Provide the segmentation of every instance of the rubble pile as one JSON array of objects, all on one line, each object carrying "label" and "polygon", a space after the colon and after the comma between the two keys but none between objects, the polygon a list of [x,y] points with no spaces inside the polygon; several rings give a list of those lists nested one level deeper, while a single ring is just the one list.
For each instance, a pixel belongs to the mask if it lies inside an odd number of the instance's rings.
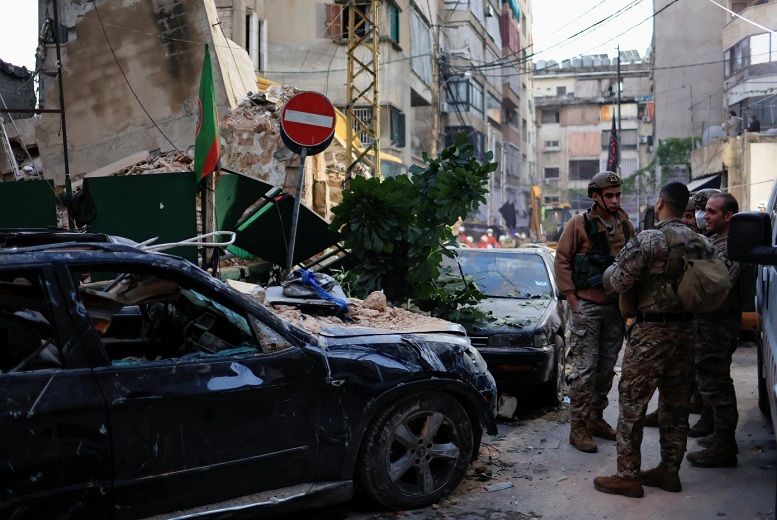
[{"label": "rubble pile", "polygon": [[[285,320],[302,327],[315,335],[328,326],[359,328],[365,327],[389,330],[400,332],[421,331],[431,329],[448,330],[453,324],[441,319],[423,315],[397,307],[387,307],[384,294],[375,291],[365,300],[349,298],[348,303],[349,310],[348,315],[351,321],[344,321],[337,317],[320,313],[315,314],[301,312],[299,308],[287,305],[278,305],[266,304],[270,309]],[[377,304],[382,299],[383,305]]]}]

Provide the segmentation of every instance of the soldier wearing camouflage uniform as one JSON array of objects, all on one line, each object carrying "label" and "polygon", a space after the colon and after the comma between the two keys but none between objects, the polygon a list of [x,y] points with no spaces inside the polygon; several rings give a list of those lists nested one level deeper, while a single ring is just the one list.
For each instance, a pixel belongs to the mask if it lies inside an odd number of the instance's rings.
[{"label": "soldier wearing camouflage uniform", "polygon": [[[687,442],[689,406],[694,366],[692,316],[669,293],[682,274],[683,258],[712,258],[712,248],[708,241],[682,224],[681,219],[689,194],[685,184],[674,182],[663,187],[654,208],[658,223],[655,229],[642,231],[626,245],[603,277],[605,288],[619,293],[635,291],[637,314],[634,325],[628,331],[619,387],[620,411],[617,428],[617,475],[596,477],[593,487],[602,492],[638,498],[644,495],[643,484],[674,492],[681,491],[679,472]],[[655,468],[641,473],[641,446],[646,408],[656,389],[659,389],[659,425],[661,452],[661,463]],[[670,251],[669,236],[677,245]]]},{"label": "soldier wearing camouflage uniform", "polygon": [[[707,203],[709,198],[714,195],[722,193],[720,190],[711,188],[701,190],[693,195],[694,207],[695,212],[694,216],[698,232],[707,237],[711,237],[716,233],[708,229],[707,223],[704,217]],[[697,438],[706,436],[712,434],[714,429],[713,420],[713,413],[710,407],[703,405],[701,415],[696,423],[692,425],[689,431],[689,437]],[[698,315],[694,327],[698,332],[702,326],[698,321]],[[696,382],[698,387],[698,379]]]},{"label": "soldier wearing camouflage uniform", "polygon": [[742,317],[742,294],[751,292],[741,284],[755,285],[753,266],[728,260],[727,245],[729,223],[732,216],[738,212],[738,203],[730,193],[711,195],[706,203],[705,218],[707,231],[713,234],[714,256],[726,262],[731,280],[731,288],[727,298],[721,307],[714,311],[697,315],[696,322],[698,332],[695,357],[696,369],[696,379],[706,411],[712,415],[712,429],[707,436],[699,440],[699,444],[708,448],[704,450],[687,454],[687,459],[692,465],[702,467],[732,467],[737,465],[737,448],[735,434],[738,418],[735,389],[730,373],[732,356],[737,346],[737,339]]},{"label": "soldier wearing camouflage uniform", "polygon": [[630,237],[634,236],[634,228],[627,214],[620,208],[621,178],[613,172],[600,172],[593,176],[588,186],[588,194],[595,202],[585,214],[575,216],[565,225],[558,242],[555,258],[555,270],[560,292],[566,297],[571,309],[570,342],[573,365],[568,380],[570,387],[570,419],[571,425],[569,442],[580,451],[594,453],[598,449],[592,435],[609,440],[615,440],[616,432],[603,418],[603,411],[608,405],[608,394],[611,388],[618,355],[623,343],[624,323],[619,311],[617,296],[605,296],[601,283],[601,275]]}]

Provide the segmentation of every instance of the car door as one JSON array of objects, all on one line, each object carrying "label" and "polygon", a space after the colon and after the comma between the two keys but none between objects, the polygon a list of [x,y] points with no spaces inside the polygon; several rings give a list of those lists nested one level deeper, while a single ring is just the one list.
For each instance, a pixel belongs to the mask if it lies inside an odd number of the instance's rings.
[{"label": "car door", "polygon": [[[188,352],[167,357],[151,355],[117,358],[111,354],[110,327],[101,335],[96,329],[93,336],[106,350],[111,363],[95,369],[95,375],[106,400],[114,452],[115,496],[118,517],[131,517],[202,504],[312,480],[318,455],[317,439],[320,422],[320,401],[324,396],[322,371],[315,370],[302,348],[286,342],[272,351],[263,347],[257,333],[262,324],[236,301],[205,294],[210,290],[189,279],[185,283],[185,298],[164,303],[172,308],[168,330],[180,325],[187,340],[194,334],[202,344],[213,345],[231,333],[227,330],[237,322],[252,334],[249,341],[217,353]],[[165,334],[174,338],[176,331],[167,330]],[[130,268],[122,266],[122,273],[131,272]]]},{"label": "car door", "polygon": [[110,438],[107,430],[108,420],[102,396],[85,358],[75,326],[62,311],[69,306],[53,281],[52,271],[46,266],[22,270],[0,269],[0,436],[0,461],[0,516],[4,518],[105,518],[110,514],[111,466]]}]

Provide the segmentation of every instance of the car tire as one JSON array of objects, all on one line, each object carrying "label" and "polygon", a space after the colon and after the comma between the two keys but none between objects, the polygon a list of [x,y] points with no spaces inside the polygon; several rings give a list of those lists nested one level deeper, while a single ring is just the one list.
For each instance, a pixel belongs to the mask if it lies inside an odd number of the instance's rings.
[{"label": "car tire", "polygon": [[764,372],[764,362],[763,349],[767,347],[760,340],[756,346],[757,350],[757,373],[758,395],[758,405],[759,409],[766,418],[771,418],[771,410],[768,395],[768,390]]},{"label": "car tire", "polygon": [[555,339],[554,360],[554,365],[550,380],[540,386],[539,391],[540,398],[544,406],[556,407],[562,404],[564,396],[564,382],[566,358],[563,339],[557,334]]},{"label": "car tire", "polygon": [[370,497],[383,506],[392,510],[420,508],[430,506],[452,492],[461,481],[472,459],[474,446],[473,427],[469,417],[460,403],[451,396],[438,392],[425,392],[410,395],[389,406],[376,417],[368,428],[359,456],[356,475],[358,484]]}]

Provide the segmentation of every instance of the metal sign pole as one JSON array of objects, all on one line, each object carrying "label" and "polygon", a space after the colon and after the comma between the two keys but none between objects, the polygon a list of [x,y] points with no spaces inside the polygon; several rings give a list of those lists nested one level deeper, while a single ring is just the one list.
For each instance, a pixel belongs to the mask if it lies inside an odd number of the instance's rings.
[{"label": "metal sign pole", "polygon": [[294,204],[289,242],[289,250],[287,264],[286,275],[291,274],[292,271],[295,245],[298,220],[300,210],[301,196],[304,179],[304,172],[307,153],[307,148],[302,146],[300,153],[300,160],[298,180],[297,193]]}]

